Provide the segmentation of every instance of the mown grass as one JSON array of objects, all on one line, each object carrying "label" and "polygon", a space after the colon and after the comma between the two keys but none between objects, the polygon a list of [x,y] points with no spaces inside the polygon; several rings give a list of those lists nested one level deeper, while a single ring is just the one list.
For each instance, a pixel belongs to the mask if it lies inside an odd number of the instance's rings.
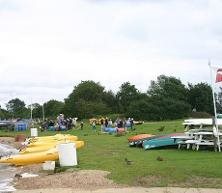
[{"label": "mown grass", "polygon": [[[69,133],[78,136],[80,140],[85,140],[85,147],[79,150],[78,151],[79,169],[96,169],[110,171],[109,178],[113,179],[115,182],[123,184],[149,186],[174,186],[207,187],[222,187],[218,181],[222,180],[222,165],[221,167],[222,154],[213,152],[212,150],[201,150],[197,152],[190,150],[164,149],[147,150],[147,152],[141,148],[130,148],[127,142],[127,138],[135,134],[144,133],[159,134],[177,132],[183,131],[182,120],[175,120],[177,121],[154,122],[149,122],[136,126],[135,130],[130,132],[123,136],[118,136],[100,133],[100,129],[99,125],[96,132],[92,130],[89,124],[85,123],[83,130],[71,130],[61,133]],[[1,131],[0,136],[14,136],[21,132],[5,132]],[[39,132],[39,135],[54,135],[56,132]],[[129,165],[125,162],[125,158],[134,161]],[[161,126],[165,127],[162,133],[158,131],[158,130]],[[157,161],[157,156],[163,157],[163,161]],[[25,134],[29,135],[30,132],[26,130]]]}]

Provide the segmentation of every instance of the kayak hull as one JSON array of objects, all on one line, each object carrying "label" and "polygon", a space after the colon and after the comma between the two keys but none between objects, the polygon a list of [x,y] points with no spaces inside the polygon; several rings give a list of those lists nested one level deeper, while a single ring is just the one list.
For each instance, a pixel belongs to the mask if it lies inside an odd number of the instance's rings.
[{"label": "kayak hull", "polygon": [[[42,163],[46,161],[55,161],[59,159],[58,152],[57,148],[51,148],[50,150],[38,152],[24,153],[16,155],[14,155],[7,157],[3,157],[0,159],[0,163],[6,163],[15,165],[19,166],[20,165],[25,165]],[[80,148],[84,146],[84,142],[80,140],[79,145],[77,148]]]},{"label": "kayak hull", "polygon": [[169,136],[165,136],[167,137],[161,137],[148,140],[145,140],[142,145],[145,150],[150,149],[156,148],[160,147],[173,146],[177,145],[180,140],[181,142],[181,139],[174,139]]},{"label": "kayak hull", "polygon": [[[29,146],[26,148],[20,151],[20,154],[31,153],[37,152],[46,151],[52,148],[56,148],[56,146],[62,143],[64,143],[68,141],[59,141],[61,142],[46,144],[47,145],[33,146],[29,147]],[[82,141],[70,141],[68,142],[74,143],[75,143],[76,149],[78,149],[84,146],[84,142]]]},{"label": "kayak hull", "polygon": [[45,161],[53,161],[58,160],[58,153],[56,149],[51,149],[51,150],[43,152],[32,153],[26,154],[21,154],[8,157],[4,157],[0,159],[0,163],[6,163],[16,165],[25,165],[41,163]]},{"label": "kayak hull", "polygon": [[129,146],[142,146],[143,141],[151,138],[155,137],[155,135],[147,134],[141,134],[133,136],[132,136],[128,138]]},{"label": "kayak hull", "polygon": [[128,138],[129,143],[130,142],[133,142],[148,138],[153,136],[155,135],[147,134],[141,134],[133,136],[132,136]]},{"label": "kayak hull", "polygon": [[76,141],[78,140],[78,137],[77,136],[67,135],[56,135],[52,136],[46,136],[42,137],[30,138],[29,140],[29,144],[27,145],[32,146],[42,145],[48,143],[52,143],[54,142],[67,140]]}]

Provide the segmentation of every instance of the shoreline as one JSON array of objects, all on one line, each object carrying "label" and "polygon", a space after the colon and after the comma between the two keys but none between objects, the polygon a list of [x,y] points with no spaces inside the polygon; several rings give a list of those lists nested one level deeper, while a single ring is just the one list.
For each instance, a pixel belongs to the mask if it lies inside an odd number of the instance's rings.
[{"label": "shoreline", "polygon": [[79,189],[63,188],[52,188],[42,189],[22,190],[16,190],[15,193],[126,193],[124,192],[131,193],[222,193],[222,189],[202,188],[187,188],[167,187],[155,187],[151,188],[135,187],[129,187],[125,188],[111,188],[92,190],[83,190]]}]

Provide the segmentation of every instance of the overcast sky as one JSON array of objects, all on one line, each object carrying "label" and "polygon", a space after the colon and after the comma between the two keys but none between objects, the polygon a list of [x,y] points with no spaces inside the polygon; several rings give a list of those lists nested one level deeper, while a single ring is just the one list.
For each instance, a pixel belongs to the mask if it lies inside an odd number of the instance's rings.
[{"label": "overcast sky", "polygon": [[11,99],[17,97],[23,100],[28,104],[35,102],[41,103],[51,99],[62,100],[70,94],[74,86],[84,80],[93,80],[99,82],[108,89],[116,91],[123,82],[129,81],[142,91],[147,91],[151,80],[156,80],[158,75],[163,74],[181,79],[184,84],[190,83],[210,82],[209,68],[207,64],[209,57],[214,65],[222,65],[222,0],[216,0],[34,0],[0,0],[0,102],[2,106]]}]

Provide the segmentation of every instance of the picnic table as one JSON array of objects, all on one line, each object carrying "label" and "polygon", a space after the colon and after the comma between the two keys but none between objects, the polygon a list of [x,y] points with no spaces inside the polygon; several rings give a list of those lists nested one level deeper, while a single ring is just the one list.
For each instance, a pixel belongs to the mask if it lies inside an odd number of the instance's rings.
[{"label": "picnic table", "polygon": [[[202,146],[212,146],[216,147],[217,143],[217,135],[216,137],[213,131],[199,131],[201,132],[196,132],[191,135],[178,136],[174,136],[170,138],[177,139],[183,139],[182,141],[178,142],[178,149],[180,149],[182,145],[186,145],[187,149],[189,149],[192,145],[192,149],[194,150],[196,149],[198,151],[201,145]],[[222,136],[222,133],[218,133],[219,137]]]}]

